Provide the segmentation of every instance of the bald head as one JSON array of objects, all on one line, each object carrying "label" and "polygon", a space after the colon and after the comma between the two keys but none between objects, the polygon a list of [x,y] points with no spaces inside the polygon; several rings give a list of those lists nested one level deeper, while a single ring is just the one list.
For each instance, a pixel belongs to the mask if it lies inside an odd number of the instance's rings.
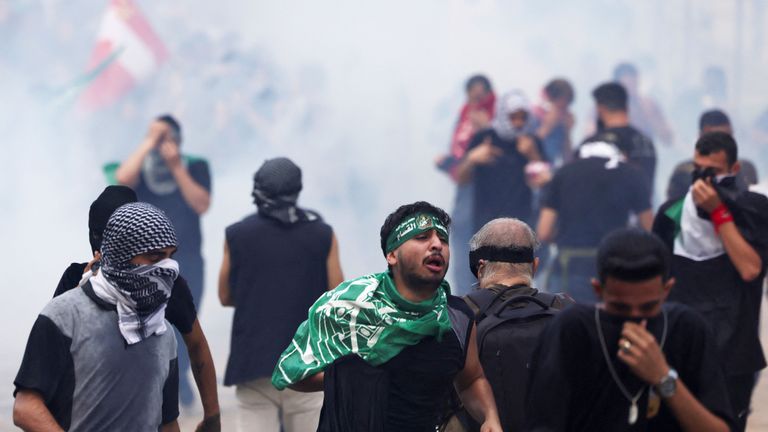
[{"label": "bald head", "polygon": [[[500,248],[523,249],[537,250],[539,243],[533,230],[521,220],[513,218],[497,218],[484,225],[470,240],[470,252],[486,246]],[[534,263],[515,263],[481,260],[477,275],[481,288],[492,284],[501,283],[507,285],[502,281],[508,281],[512,279],[517,279],[530,285],[539,259],[535,259]]]}]

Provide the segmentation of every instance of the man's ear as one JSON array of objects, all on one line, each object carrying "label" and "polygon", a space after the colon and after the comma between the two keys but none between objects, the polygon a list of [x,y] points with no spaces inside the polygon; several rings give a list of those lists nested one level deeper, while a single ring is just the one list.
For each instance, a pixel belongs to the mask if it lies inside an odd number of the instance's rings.
[{"label": "man's ear", "polygon": [[386,254],[386,258],[388,266],[392,266],[397,264],[397,258],[394,250]]},{"label": "man's ear", "polygon": [[675,278],[669,278],[665,283],[664,281],[663,290],[664,294],[663,295],[664,300],[666,300],[671,290],[675,284],[676,282]]},{"label": "man's ear", "polygon": [[603,287],[599,281],[595,278],[591,278],[591,284],[595,293],[598,298],[602,300],[603,296]]},{"label": "man's ear", "polygon": [[538,270],[540,262],[540,259],[537,257],[535,257],[533,262],[532,265],[532,277],[535,276]]},{"label": "man's ear", "polygon": [[741,165],[740,161],[737,161],[731,166],[730,171],[733,174],[738,174],[741,170]]}]

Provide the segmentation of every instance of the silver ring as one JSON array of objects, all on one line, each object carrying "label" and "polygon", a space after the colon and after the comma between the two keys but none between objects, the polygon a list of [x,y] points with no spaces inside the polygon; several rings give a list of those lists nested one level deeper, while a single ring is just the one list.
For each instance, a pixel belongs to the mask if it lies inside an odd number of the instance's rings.
[{"label": "silver ring", "polygon": [[628,353],[630,350],[632,346],[632,344],[629,340],[625,339],[622,339],[624,340],[620,343],[620,347],[621,349],[624,353]]}]

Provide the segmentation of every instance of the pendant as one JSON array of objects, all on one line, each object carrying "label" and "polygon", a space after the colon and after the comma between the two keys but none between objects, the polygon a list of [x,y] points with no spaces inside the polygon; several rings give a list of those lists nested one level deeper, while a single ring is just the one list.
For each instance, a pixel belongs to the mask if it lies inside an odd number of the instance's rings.
[{"label": "pendant", "polygon": [[629,412],[628,424],[633,425],[637,422],[638,416],[638,408],[636,402],[632,402]]}]

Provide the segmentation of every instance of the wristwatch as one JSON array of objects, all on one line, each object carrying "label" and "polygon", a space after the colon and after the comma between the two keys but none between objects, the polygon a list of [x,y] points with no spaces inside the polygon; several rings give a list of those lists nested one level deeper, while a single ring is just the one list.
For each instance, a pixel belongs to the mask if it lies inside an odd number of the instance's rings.
[{"label": "wristwatch", "polygon": [[678,377],[678,372],[674,369],[670,368],[668,373],[664,376],[656,386],[656,389],[660,396],[665,399],[671,397],[675,394]]}]

